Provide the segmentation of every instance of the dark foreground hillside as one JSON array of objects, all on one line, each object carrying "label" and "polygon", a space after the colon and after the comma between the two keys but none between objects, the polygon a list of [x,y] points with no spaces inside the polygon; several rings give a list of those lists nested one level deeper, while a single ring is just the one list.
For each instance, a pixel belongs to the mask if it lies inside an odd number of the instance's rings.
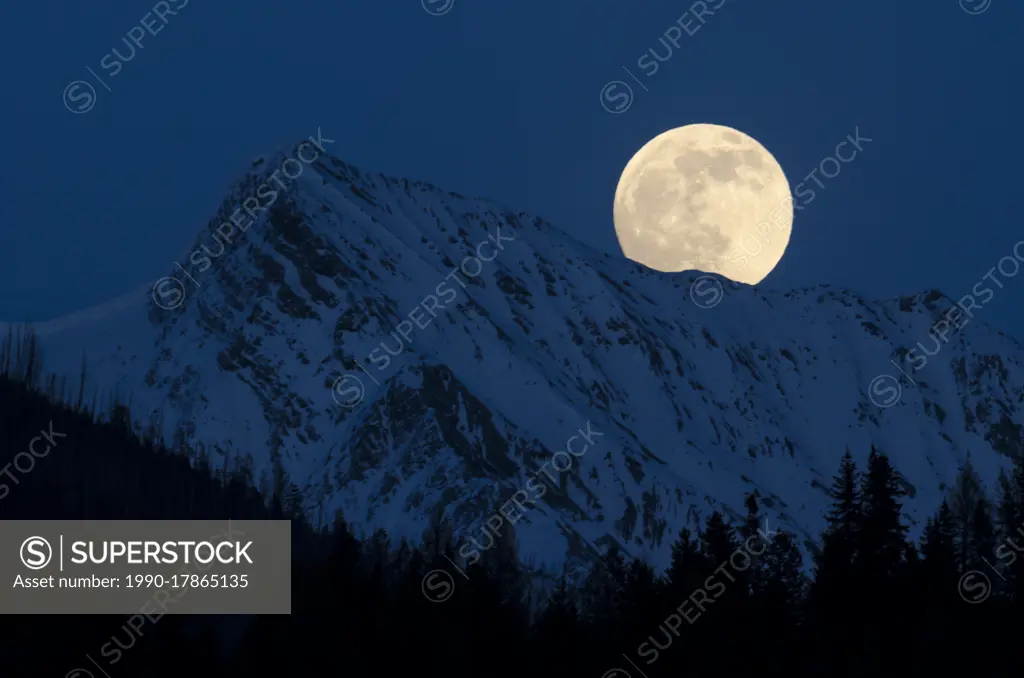
[{"label": "dark foreground hillside", "polygon": [[[867,469],[856,469],[848,457],[837,471],[829,529],[815,558],[813,581],[805,578],[801,555],[787,535],[765,531],[752,495],[747,522],[733,527],[715,513],[698,534],[679,534],[670,570],[659,578],[645,565],[609,552],[580,587],[564,584],[549,596],[531,586],[516,564],[514,534],[498,534],[477,563],[457,572],[451,536],[441,520],[417,548],[405,543],[390,549],[383,533],[358,541],[339,516],[330,529],[313,529],[283,476],[255,481],[246,469],[217,467],[180,440],[173,453],[131,429],[123,406],[101,407],[68,384],[39,383],[40,364],[30,338],[8,342],[0,354],[0,519],[223,519],[288,518],[293,520],[293,615],[274,617],[193,617],[166,615],[132,630],[125,616],[4,616],[0,644],[3,676],[102,676],[87,654],[110,676],[306,676],[582,677],[757,676],[929,676],[952,673],[1018,677],[1024,670],[1024,556],[1024,466],[1020,459],[995,496],[987,498],[969,467],[947,503],[930,523],[922,545],[908,544],[900,514],[900,485],[884,454],[874,451]],[[29,442],[44,431],[52,442],[48,453],[27,454]],[[972,569],[985,574],[993,586],[986,600],[977,574],[957,585]]]}]

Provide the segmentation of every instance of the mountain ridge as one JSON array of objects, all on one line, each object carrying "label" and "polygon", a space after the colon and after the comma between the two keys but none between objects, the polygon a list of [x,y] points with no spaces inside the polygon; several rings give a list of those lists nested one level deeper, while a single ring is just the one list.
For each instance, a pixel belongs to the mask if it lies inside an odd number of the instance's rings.
[{"label": "mountain ridge", "polygon": [[[380,528],[414,540],[442,514],[462,540],[476,534],[552,460],[585,425],[606,437],[547,483],[544,495],[515,521],[521,557],[549,571],[587,560],[612,544],[663,568],[679,528],[695,529],[713,508],[739,520],[745,495],[756,490],[767,516],[813,549],[828,499],[824,493],[847,445],[861,465],[872,443],[889,454],[911,492],[906,513],[916,536],[968,454],[989,486],[1020,450],[1024,375],[1019,342],[978,322],[956,331],[910,385],[888,360],[923,339],[955,302],[936,290],[875,303],[832,285],[787,291],[730,283],[696,273],[660,273],[585,246],[539,217],[418,182],[365,172],[326,154],[313,161],[241,235],[224,244],[216,233],[299,143],[259,157],[234,185],[191,247],[211,260],[209,268],[169,270],[186,293],[175,308],[162,308],[155,288],[107,303],[107,317],[80,316],[80,323],[38,324],[48,369],[76,379],[84,351],[89,362],[90,388],[130,393],[136,425],[154,430],[174,447],[189,444],[224,467],[250,474],[256,484],[293,483],[315,520],[338,509],[367,532]],[[871,402],[872,379],[890,371],[900,390],[899,401],[884,409]],[[712,306],[694,292],[700,278],[717,299]]]}]

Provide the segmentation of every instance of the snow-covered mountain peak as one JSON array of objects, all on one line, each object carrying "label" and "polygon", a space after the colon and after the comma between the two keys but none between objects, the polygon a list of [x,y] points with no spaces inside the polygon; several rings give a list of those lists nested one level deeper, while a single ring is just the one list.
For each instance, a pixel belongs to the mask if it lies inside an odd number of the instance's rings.
[{"label": "snow-covered mountain peak", "polygon": [[[445,514],[463,540],[487,541],[480,527],[498,510],[515,526],[523,559],[552,570],[613,544],[663,567],[680,527],[694,527],[716,507],[739,519],[746,493],[756,491],[770,520],[812,543],[822,527],[827,487],[847,446],[862,463],[872,443],[888,453],[911,491],[907,514],[919,526],[934,509],[968,454],[988,482],[1021,446],[1022,373],[1020,344],[973,320],[931,349],[932,328],[955,302],[935,291],[878,303],[833,286],[787,291],[728,283],[693,272],[665,274],[590,248],[538,217],[418,182],[365,172],[301,142],[262,156],[233,187],[185,257],[174,262],[152,288],[83,322],[52,324],[42,333],[48,368],[77,377],[84,349],[95,387],[131,394],[133,418],[174,444],[185,441],[220,465],[247,471],[268,489],[275,474],[295,485],[312,517],[327,518],[339,507],[356,525],[417,539],[435,516]],[[925,365],[911,372],[906,357],[920,343],[931,351]]]}]

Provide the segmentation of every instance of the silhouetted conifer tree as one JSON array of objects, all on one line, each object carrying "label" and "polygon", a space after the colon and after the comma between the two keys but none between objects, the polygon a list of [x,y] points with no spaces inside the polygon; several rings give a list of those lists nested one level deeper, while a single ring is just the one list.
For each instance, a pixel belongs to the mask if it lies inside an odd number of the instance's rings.
[{"label": "silhouetted conifer tree", "polygon": [[868,470],[862,481],[861,495],[862,501],[863,526],[858,540],[860,558],[865,575],[878,581],[893,580],[906,569],[908,545],[906,537],[908,529],[901,521],[901,498],[907,495],[886,455],[881,454],[872,446],[868,461]]},{"label": "silhouetted conifer tree", "polygon": [[1018,455],[1014,457],[1012,470],[1009,474],[1002,472],[999,478],[999,502],[998,506],[1000,543],[995,552],[996,564],[1005,579],[1004,591],[1007,597],[1013,600],[1020,613],[1024,613],[1024,455]]},{"label": "silhouetted conifer tree", "polygon": [[958,568],[961,573],[971,569],[980,561],[973,545],[977,542],[974,533],[978,505],[984,498],[984,489],[969,457],[958,474],[950,499],[950,506],[956,529],[956,540],[958,556],[957,561]]},{"label": "silhouetted conifer tree", "polygon": [[851,663],[859,645],[854,635],[858,622],[850,616],[850,608],[861,603],[866,584],[860,566],[858,549],[864,522],[860,487],[861,479],[851,454],[847,448],[830,491],[833,504],[826,516],[826,528],[821,538],[821,548],[815,557],[815,576],[810,589],[809,612],[810,648],[814,653],[814,663],[829,662],[838,675],[854,677],[857,673]]},{"label": "silhouetted conifer tree", "polygon": [[697,588],[701,585],[708,570],[705,558],[701,552],[698,542],[694,539],[689,529],[683,528],[671,548],[671,563],[666,573],[667,585],[667,594],[673,600],[681,600],[687,597]]}]

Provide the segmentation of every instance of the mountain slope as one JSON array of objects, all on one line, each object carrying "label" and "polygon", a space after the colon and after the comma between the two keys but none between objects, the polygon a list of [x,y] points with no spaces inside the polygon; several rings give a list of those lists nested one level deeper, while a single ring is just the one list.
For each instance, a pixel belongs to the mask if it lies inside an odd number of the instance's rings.
[{"label": "mountain slope", "polygon": [[[77,378],[84,350],[95,387],[128,394],[138,425],[157,428],[168,442],[189,440],[220,464],[247,464],[257,480],[283,467],[315,517],[340,508],[359,526],[417,539],[440,511],[453,521],[461,538],[488,545],[481,527],[514,492],[525,509],[511,513],[523,559],[554,570],[614,543],[660,567],[668,563],[669,546],[682,526],[694,527],[715,507],[740,517],[746,492],[757,490],[770,524],[796,532],[809,548],[823,526],[827,486],[847,445],[861,464],[872,442],[888,453],[911,493],[906,510],[915,536],[969,454],[986,483],[1021,449],[1022,355],[1020,344],[974,320],[903,384],[900,402],[886,409],[872,403],[867,388],[878,374],[900,375],[890,359],[894,352],[930,342],[929,330],[953,302],[936,292],[878,303],[830,286],[785,292],[711,281],[691,292],[696,273],[662,274],[588,248],[541,219],[413,181],[366,173],[326,155],[311,164],[243,231],[218,240],[215,230],[272,180],[272,172],[300,150],[287,148],[261,158],[233,188],[190,252],[199,251],[168,269],[177,279],[131,295],[96,312],[39,326],[48,368]],[[708,290],[721,302],[705,309]]]}]

